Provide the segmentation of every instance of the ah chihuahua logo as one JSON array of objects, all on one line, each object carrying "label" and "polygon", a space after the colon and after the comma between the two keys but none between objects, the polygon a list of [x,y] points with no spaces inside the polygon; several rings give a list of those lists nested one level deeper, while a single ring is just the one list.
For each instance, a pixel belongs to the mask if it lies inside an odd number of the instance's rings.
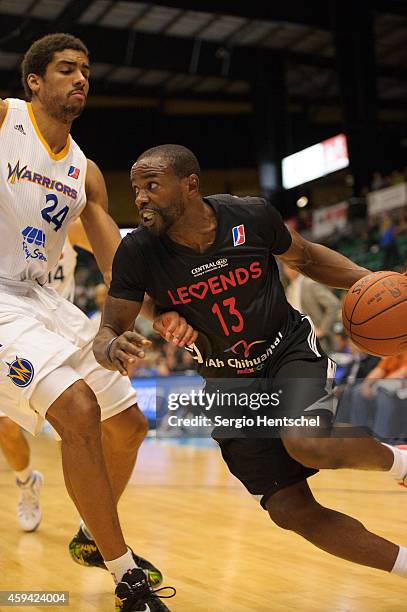
[{"label": "ah chihuahua logo", "polygon": [[[242,354],[243,354],[244,358],[245,358],[249,357],[251,348],[255,345],[257,344],[266,342],[266,340],[262,340],[254,341],[248,344],[245,340],[240,340],[237,342],[232,346],[224,351],[225,352],[231,352],[237,355]],[[242,348],[238,350],[238,347]]]}]

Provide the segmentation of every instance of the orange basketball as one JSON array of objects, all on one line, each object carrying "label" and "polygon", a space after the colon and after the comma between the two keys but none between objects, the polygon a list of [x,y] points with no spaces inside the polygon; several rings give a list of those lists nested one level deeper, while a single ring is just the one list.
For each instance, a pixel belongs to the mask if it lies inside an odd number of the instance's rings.
[{"label": "orange basketball", "polygon": [[393,271],[380,271],[368,275],[355,283],[349,290],[344,299],[342,310],[342,317],[344,326],[352,341],[363,351],[370,354],[380,356],[391,356],[407,351],[407,276]]}]

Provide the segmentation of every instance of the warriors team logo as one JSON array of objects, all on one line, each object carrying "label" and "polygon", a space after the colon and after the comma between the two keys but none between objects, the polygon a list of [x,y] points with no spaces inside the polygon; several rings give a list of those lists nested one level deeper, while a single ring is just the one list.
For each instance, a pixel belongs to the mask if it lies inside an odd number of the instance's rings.
[{"label": "warriors team logo", "polygon": [[245,231],[244,224],[242,224],[232,228],[233,244],[233,246],[239,246],[244,244],[245,242]]},{"label": "warriors team logo", "polygon": [[24,358],[20,358],[16,356],[16,359],[11,363],[6,362],[9,368],[8,376],[15,385],[19,387],[26,387],[30,384],[33,379],[34,375],[34,368],[31,362]]}]

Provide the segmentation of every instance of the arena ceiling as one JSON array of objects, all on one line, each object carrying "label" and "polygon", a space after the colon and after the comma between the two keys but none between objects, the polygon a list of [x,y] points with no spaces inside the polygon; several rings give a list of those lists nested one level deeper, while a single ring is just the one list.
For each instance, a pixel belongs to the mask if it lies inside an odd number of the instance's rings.
[{"label": "arena ceiling", "polygon": [[[329,2],[308,2],[288,0],[279,3],[269,1],[233,2],[221,0],[162,0],[155,2],[96,0],[0,0],[0,93],[15,94],[20,90],[18,68],[23,53],[34,39],[48,32],[69,31],[83,38],[91,51],[93,91],[99,94],[132,97],[155,95],[165,99],[184,97],[188,98],[249,101],[253,69],[260,53],[272,70],[273,63],[282,60],[286,63],[288,94],[291,102],[307,105],[339,105],[339,92]],[[371,0],[370,4],[375,10],[377,88],[380,109],[405,110],[407,95],[407,0]]]}]

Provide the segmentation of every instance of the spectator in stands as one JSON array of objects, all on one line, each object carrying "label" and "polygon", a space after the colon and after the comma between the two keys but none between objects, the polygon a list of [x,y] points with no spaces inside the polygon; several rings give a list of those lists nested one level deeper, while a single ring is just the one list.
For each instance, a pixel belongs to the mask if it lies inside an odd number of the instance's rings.
[{"label": "spectator in stands", "polygon": [[287,300],[294,308],[310,317],[315,325],[316,334],[324,350],[328,353],[335,349],[335,343],[334,324],[337,320],[340,309],[340,302],[331,289],[318,283],[283,264],[283,271],[285,276],[288,280],[286,291]]},{"label": "spectator in stands", "polygon": [[[379,437],[389,437],[390,428],[394,419],[394,407],[390,410],[390,402],[384,402],[382,393],[385,389],[388,397],[392,396],[394,401],[397,397],[397,393],[403,388],[407,375],[407,352],[396,356],[382,358],[368,374],[362,382],[345,391],[341,402],[337,420],[365,428]],[[405,412],[405,399],[403,405]]]},{"label": "spectator in stands", "polygon": [[381,189],[387,186],[383,177],[381,173],[377,171],[375,172],[374,172],[372,181],[371,186],[371,190],[374,191]]},{"label": "spectator in stands", "polygon": [[[336,421],[344,423],[351,423],[355,422],[360,425],[360,421],[368,420],[367,416],[362,418],[359,413],[357,417],[352,417],[351,413],[354,405],[353,397],[355,390],[359,388],[360,381],[365,379],[372,372],[379,362],[379,358],[362,352],[348,337],[347,346],[349,351],[348,360],[341,369],[340,375],[337,379],[336,395],[340,399],[338,407]],[[368,409],[367,407],[363,415]]]},{"label": "spectator in stands", "polygon": [[382,262],[382,268],[385,270],[390,270],[400,263],[400,257],[395,236],[395,227],[391,217],[388,213],[383,213],[380,231],[380,241],[379,243],[383,257]]},{"label": "spectator in stands", "polygon": [[194,364],[194,360],[191,354],[185,350],[180,354],[180,359],[174,368],[173,372],[179,374],[192,375],[196,375],[196,372]]},{"label": "spectator in stands", "polygon": [[393,170],[390,176],[390,183],[392,186],[402,184],[404,181],[404,177],[402,173],[398,170]]}]

